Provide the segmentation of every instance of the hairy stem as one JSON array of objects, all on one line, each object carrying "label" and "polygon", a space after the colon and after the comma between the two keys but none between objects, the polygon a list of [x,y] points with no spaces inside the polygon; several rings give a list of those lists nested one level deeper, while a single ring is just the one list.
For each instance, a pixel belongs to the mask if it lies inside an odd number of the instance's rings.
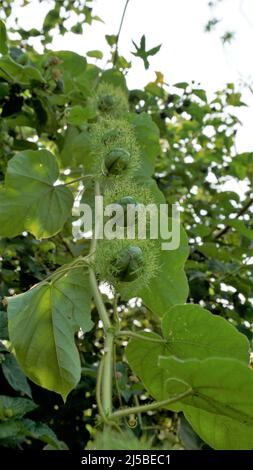
[{"label": "hairy stem", "polygon": [[83,180],[87,178],[93,178],[97,175],[88,174],[86,175],[85,175],[81,177],[77,178],[66,183],[63,183],[62,186],[67,186]]},{"label": "hairy stem", "polygon": [[97,377],[96,390],[96,399],[99,413],[102,418],[104,422],[107,422],[107,417],[104,411],[103,406],[101,400],[101,391],[103,374],[104,366],[104,357],[102,357],[101,361],[98,367]]},{"label": "hairy stem", "polygon": [[[100,292],[99,289],[97,281],[96,276],[92,267],[91,265],[89,269],[90,282],[93,295],[96,306],[105,331],[111,327],[111,323]],[[93,260],[95,255],[97,243],[97,240],[94,233],[94,235],[91,242],[90,251],[90,255],[91,261]],[[99,196],[100,194],[100,189],[99,184],[97,181],[95,184],[95,196]]]},{"label": "hairy stem", "polygon": [[106,308],[105,308],[103,300],[97,284],[97,280],[94,272],[92,268],[90,266],[89,271],[90,283],[94,299],[98,312],[100,318],[103,324],[104,330],[106,331],[112,327],[111,322],[108,315]]},{"label": "hairy stem", "polygon": [[[114,337],[111,331],[112,325],[103,301],[98,285],[95,273],[91,264],[88,271],[89,273],[90,283],[94,299],[101,322],[102,321],[105,334],[105,349],[104,347],[105,354],[102,360],[102,364],[99,368],[97,391],[96,397],[99,410],[101,416],[104,421],[108,422],[107,417],[112,413],[112,376],[113,354]],[[94,233],[91,243],[90,250],[91,263],[93,260],[95,255],[97,243],[96,234]],[[99,196],[100,194],[99,182],[95,182],[95,196]],[[101,402],[101,388],[102,390],[102,405]]]},{"label": "hairy stem", "polygon": [[172,398],[166,400],[155,402],[150,404],[137,406],[119,410],[113,413],[110,417],[110,419],[119,418],[130,415],[131,414],[137,414],[146,412],[158,409],[164,407],[181,400],[182,399],[188,396],[192,393],[192,389],[188,389],[187,391]]},{"label": "hairy stem", "polygon": [[113,365],[113,358],[114,338],[112,333],[107,332],[105,340],[105,346],[104,350],[105,352],[103,368],[103,392],[102,396],[103,400],[103,408],[106,415],[108,418],[112,412],[112,387]]},{"label": "hairy stem", "polygon": [[157,343],[167,343],[167,340],[158,338],[152,338],[154,337],[144,335],[130,331],[126,330],[122,330],[118,332],[117,331],[116,336],[126,336],[148,341],[150,342]]}]

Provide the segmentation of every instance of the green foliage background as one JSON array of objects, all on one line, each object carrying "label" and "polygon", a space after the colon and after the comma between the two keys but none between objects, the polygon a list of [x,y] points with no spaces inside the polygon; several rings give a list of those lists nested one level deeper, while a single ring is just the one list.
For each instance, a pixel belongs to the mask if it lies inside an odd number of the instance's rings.
[{"label": "green foliage background", "polygon": [[[199,376],[208,380],[217,366],[209,357],[209,347],[220,358],[221,370],[233,373],[228,357],[238,361],[237,390],[242,387],[246,395],[241,398],[242,406],[249,397],[253,386],[246,373],[248,341],[252,345],[252,273],[253,239],[251,206],[252,202],[253,153],[237,154],[235,147],[235,136],[240,124],[234,113],[235,108],[244,104],[235,85],[230,83],[210,101],[203,89],[196,83],[165,84],[161,71],[143,90],[127,90],[125,77],[131,64],[117,52],[117,35],[106,36],[111,53],[111,62],[105,71],[100,68],[101,51],[93,51],[85,58],[71,52],[53,52],[48,49],[55,26],[61,35],[66,31],[62,17],[72,11],[85,17],[71,29],[77,34],[81,33],[84,24],[100,20],[92,14],[92,2],[79,2],[75,8],[72,2],[57,2],[44,21],[43,30],[24,31],[17,26],[20,40],[8,40],[4,23],[0,22],[0,180],[0,215],[1,227],[0,252],[0,295],[2,299],[0,321],[1,361],[0,440],[2,446],[29,449],[39,449],[46,445],[58,448],[82,449],[86,447],[119,448],[124,445],[115,431],[109,431],[106,441],[100,430],[95,403],[95,389],[97,366],[103,346],[103,333],[98,320],[98,313],[94,305],[91,314],[94,325],[88,333],[76,336],[72,346],[77,346],[81,360],[81,379],[64,404],[60,396],[26,379],[10,349],[7,322],[5,297],[24,292],[76,257],[88,255],[89,243],[85,241],[72,242],[71,215],[72,196],[67,187],[53,186],[59,176],[65,184],[90,172],[92,162],[89,129],[97,116],[96,102],[92,91],[98,83],[108,83],[119,87],[128,96],[130,115],[145,160],[138,175],[140,183],[150,175],[169,204],[178,201],[183,209],[181,218],[189,239],[190,251],[185,267],[189,285],[188,302],[197,304],[209,310],[210,314],[199,313],[198,335],[203,328],[203,336],[213,321],[215,333],[184,369],[186,381],[202,368]],[[162,294],[155,297],[147,291],[139,293],[145,302],[119,301],[122,329],[140,333],[147,328],[155,335],[161,334],[160,316],[166,313],[162,321],[163,334],[172,329],[175,343],[169,353],[185,360],[191,356],[186,347],[177,346],[177,337],[181,340],[188,331],[184,321],[195,323],[198,308],[191,313],[191,305],[175,313],[171,305],[184,303],[187,290],[184,272],[171,269],[169,279],[166,266],[182,266],[187,254],[185,250],[180,263],[179,256],[167,260],[154,287]],[[126,418],[125,426],[129,433],[128,446],[135,448],[199,449],[206,448],[213,419],[212,403],[204,407],[185,398],[181,407],[168,411],[162,410],[143,415],[141,419]],[[127,347],[127,357],[134,374],[123,357],[125,342],[117,338],[114,401],[115,407],[147,402],[149,395],[160,400],[164,398],[164,389],[156,385],[155,391],[149,388],[150,374],[146,378],[139,363],[141,355],[152,363],[152,354],[165,355],[161,345],[155,346],[139,339],[136,359],[135,340]],[[45,146],[56,158],[47,180],[40,183],[40,188],[27,180],[27,174],[32,172],[29,150],[35,151]],[[237,418],[242,409],[234,410],[234,416],[226,415],[224,401],[215,412],[221,426],[235,428],[234,435],[243,434],[241,446],[251,448],[252,417],[237,430]],[[61,216],[48,223],[39,219],[39,204],[45,204],[44,185],[50,184],[55,195],[49,202],[56,208],[58,191],[66,192]],[[227,177],[249,182],[245,200],[241,201],[237,193],[221,190]],[[144,35],[134,51],[147,68],[159,45],[146,52]],[[179,362],[163,358],[161,366],[163,377],[181,375]],[[46,49],[41,56],[28,44],[29,37],[39,37]],[[14,157],[18,153],[29,170],[20,178]],[[202,439],[194,432],[186,418],[191,422],[203,419]],[[12,4],[5,0],[3,7],[7,26]],[[22,226],[23,215],[31,210],[31,221]],[[22,184],[22,201],[12,190]],[[231,386],[227,383],[226,398],[232,400]],[[112,301],[104,296],[107,309],[113,310]],[[89,63],[89,57],[98,59],[96,65]],[[91,302],[84,291],[82,302]],[[10,219],[9,201],[12,201],[13,214]],[[200,409],[198,418],[193,411],[195,405]],[[41,338],[41,349],[46,345],[47,339]],[[244,336],[234,335],[237,328]],[[18,336],[19,324],[13,328]],[[42,160],[49,158],[45,150]],[[171,325],[176,314],[177,322]]]}]

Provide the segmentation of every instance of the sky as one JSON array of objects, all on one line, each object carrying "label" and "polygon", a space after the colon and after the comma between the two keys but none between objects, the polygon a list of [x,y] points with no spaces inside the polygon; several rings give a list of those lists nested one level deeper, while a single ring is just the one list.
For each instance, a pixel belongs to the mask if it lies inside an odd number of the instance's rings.
[{"label": "sky", "polygon": [[[218,89],[222,88],[229,82],[237,83],[242,80],[250,82],[253,75],[253,66],[251,54],[251,46],[253,38],[253,0],[223,0],[215,12],[216,17],[223,19],[216,33],[204,33],[204,26],[211,16],[206,0],[130,0],[120,38],[119,49],[121,54],[132,62],[132,67],[128,76],[128,84],[130,88],[142,87],[155,78],[154,71],[161,71],[164,75],[167,82],[171,84],[181,81],[197,80],[211,95]],[[108,50],[104,35],[117,33],[123,9],[125,4],[125,0],[94,0],[94,14],[99,15],[105,23],[95,22],[91,27],[86,24],[84,35],[75,35],[71,33],[64,36],[55,36],[52,47],[56,50],[71,50],[83,54],[90,50],[98,49],[104,52]],[[238,115],[243,123],[237,139],[237,147],[239,152],[253,150],[253,135],[252,131],[253,117],[253,95],[245,89],[243,98],[248,104],[248,108],[238,109]],[[52,4],[51,0],[46,0],[41,3],[33,0],[31,4],[21,9],[16,8],[16,13],[22,26],[26,29],[33,27],[40,29],[45,15]],[[143,33],[146,35],[148,49],[162,43],[161,51],[150,60],[151,65],[149,70],[145,71],[142,61],[129,53],[134,50],[132,43],[132,39],[138,44]],[[236,31],[236,39],[231,45],[223,46],[220,37],[226,29]]]}]

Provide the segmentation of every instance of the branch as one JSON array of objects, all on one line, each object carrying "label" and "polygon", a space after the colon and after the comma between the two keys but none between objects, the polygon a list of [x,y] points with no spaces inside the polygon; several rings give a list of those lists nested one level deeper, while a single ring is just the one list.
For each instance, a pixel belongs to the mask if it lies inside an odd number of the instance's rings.
[{"label": "branch", "polygon": [[103,326],[105,330],[106,331],[112,327],[111,323],[109,318],[100,293],[97,283],[97,281],[93,268],[89,267],[90,275],[90,282],[93,295],[94,299],[100,318],[103,323]]},{"label": "branch", "polygon": [[104,362],[104,358],[103,356],[99,365],[97,374],[96,393],[96,399],[99,413],[101,417],[105,423],[108,421],[106,414],[105,414],[101,400],[101,389],[103,374]]},{"label": "branch", "polygon": [[118,56],[118,49],[119,39],[121,32],[125,16],[127,8],[128,5],[130,0],[126,0],[125,6],[123,12],[121,19],[121,20],[118,33],[117,35],[116,46],[114,58],[113,63],[114,68],[117,62]]},{"label": "branch", "polygon": [[164,339],[156,338],[152,338],[151,336],[147,336],[134,332],[126,330],[127,331],[122,330],[118,332],[117,331],[116,336],[125,336],[132,337],[138,339],[155,343],[162,343],[166,344],[168,342]]},{"label": "branch", "polygon": [[[96,306],[101,320],[102,320],[105,331],[106,331],[112,327],[111,323],[105,307],[103,301],[97,282],[96,275],[91,265],[89,269],[90,282],[93,295]],[[91,243],[90,249],[90,253],[91,261],[94,259],[96,249],[97,241],[94,233]],[[97,181],[95,184],[95,194],[96,196],[100,195],[100,191],[99,184]]]},{"label": "branch", "polygon": [[[236,216],[235,219],[237,219],[246,212],[253,203],[253,197],[251,197],[239,211]],[[232,228],[228,225],[216,233],[216,235],[214,235],[214,239],[216,240],[218,239],[228,232],[228,231]]]},{"label": "branch", "polygon": [[110,417],[110,419],[116,418],[120,418],[126,416],[130,414],[137,414],[150,411],[155,410],[159,408],[167,406],[184,398],[190,395],[193,391],[192,389],[188,389],[187,391],[181,394],[169,399],[145,405],[135,406],[136,407],[131,407],[114,412]]},{"label": "branch", "polygon": [[[98,285],[95,273],[91,264],[89,268],[90,283],[95,303],[101,320],[103,324],[105,339],[105,346],[104,350],[105,354],[100,367],[98,377],[97,391],[96,395],[98,408],[103,420],[106,422],[108,421],[107,416],[108,418],[112,411],[112,368],[113,356],[114,336],[112,330],[112,325],[103,301]],[[94,230],[90,248],[91,263],[94,259],[97,243],[96,234]],[[100,196],[100,187],[98,182],[95,182],[95,196]],[[102,386],[102,405],[101,402],[100,389]]]},{"label": "branch", "polygon": [[103,364],[103,391],[102,395],[103,401],[103,408],[107,417],[111,416],[112,410],[112,390],[113,360],[114,338],[113,333],[107,332],[105,339],[105,345],[104,349],[105,353]]},{"label": "branch", "polygon": [[97,175],[88,174],[86,175],[85,175],[81,177],[77,178],[66,183],[62,183],[62,186],[67,186],[83,180],[87,178],[93,178]]}]

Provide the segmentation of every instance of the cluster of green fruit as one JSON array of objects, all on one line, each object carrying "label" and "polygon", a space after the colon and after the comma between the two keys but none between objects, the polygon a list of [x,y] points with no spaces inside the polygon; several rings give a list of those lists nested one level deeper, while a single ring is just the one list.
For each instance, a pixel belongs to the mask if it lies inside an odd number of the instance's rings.
[{"label": "cluster of green fruit", "polygon": [[[152,196],[148,189],[142,187],[136,183],[136,173],[140,165],[140,151],[136,139],[134,129],[128,119],[128,106],[127,99],[123,92],[117,88],[107,84],[102,84],[98,87],[96,98],[99,115],[98,121],[91,130],[92,151],[94,155],[94,173],[98,175],[100,190],[104,197],[104,204],[118,204],[122,206],[124,212],[123,223],[126,236],[128,224],[127,210],[129,206],[137,208],[138,204],[145,204],[152,203]],[[139,239],[129,240],[125,235],[124,239],[101,240],[97,247],[95,263],[96,270],[101,280],[107,282],[123,295],[127,296],[130,292],[134,296],[142,285],[147,285],[156,271],[156,242],[146,239]],[[137,216],[134,221],[137,225]]]}]

